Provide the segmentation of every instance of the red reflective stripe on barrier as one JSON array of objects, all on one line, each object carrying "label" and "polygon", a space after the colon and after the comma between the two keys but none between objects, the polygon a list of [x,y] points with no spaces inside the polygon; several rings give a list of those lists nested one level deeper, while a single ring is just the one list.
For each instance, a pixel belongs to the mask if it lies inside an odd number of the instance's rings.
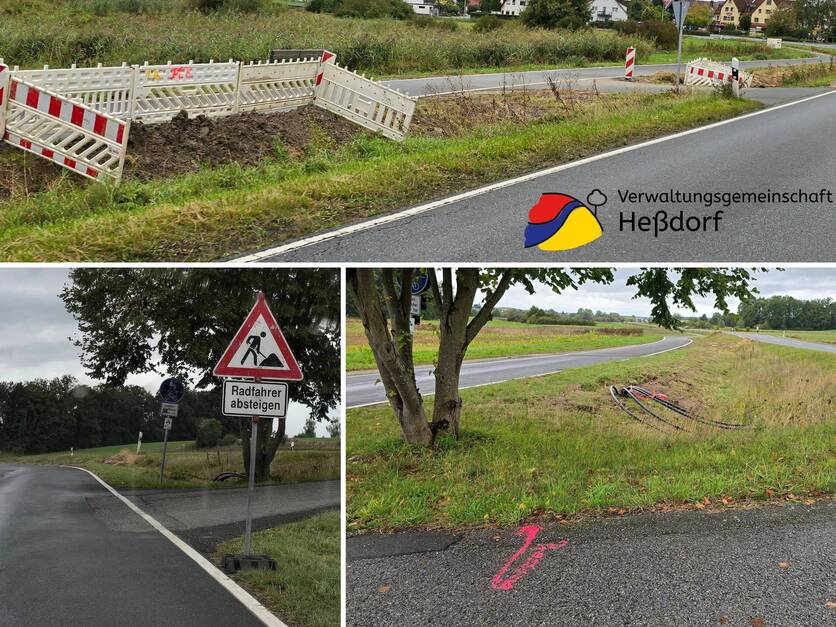
[{"label": "red reflective stripe on barrier", "polygon": [[121,145],[123,143],[124,133],[125,126],[121,124],[118,124],[117,134],[116,139],[117,143]]},{"label": "red reflective stripe on barrier", "polygon": [[23,139],[21,139],[20,142],[20,146],[26,149],[31,149],[32,145],[31,141]]},{"label": "red reflective stripe on barrier", "polygon": [[16,96],[17,84],[15,81],[12,81],[10,86],[10,90],[9,99],[14,100]]},{"label": "red reflective stripe on barrier", "polygon": [[86,171],[87,175],[93,178],[97,178],[99,173],[95,170],[87,166]]},{"label": "red reflective stripe on barrier", "polygon": [[713,78],[714,74],[714,71],[710,70],[708,72],[708,78]]},{"label": "red reflective stripe on barrier", "polygon": [[107,123],[107,119],[101,115],[97,114],[96,113],[93,128],[93,132],[98,135],[104,136],[106,131]]},{"label": "red reflective stripe on barrier", "polygon": [[33,89],[29,89],[27,94],[26,101],[26,105],[33,108],[37,108],[39,100],[39,93]]},{"label": "red reflective stripe on barrier", "polygon": [[76,161],[67,157],[64,157],[63,162],[65,166],[75,169],[76,167]]},{"label": "red reflective stripe on barrier", "polygon": [[50,99],[49,111],[49,115],[56,117],[60,117],[62,102],[60,99],[53,96]]},{"label": "red reflective stripe on barrier", "polygon": [[3,105],[4,99],[4,88],[2,87],[0,87],[0,105]]},{"label": "red reflective stripe on barrier", "polygon": [[705,73],[704,72],[703,68],[698,68],[698,75],[701,76]]},{"label": "red reflective stripe on barrier", "polygon": [[83,126],[84,109],[76,105],[73,105],[70,120],[71,123],[78,126]]},{"label": "red reflective stripe on barrier", "polygon": [[42,155],[47,158],[51,158],[50,159],[54,157],[54,151],[50,149],[43,149],[42,151]]}]

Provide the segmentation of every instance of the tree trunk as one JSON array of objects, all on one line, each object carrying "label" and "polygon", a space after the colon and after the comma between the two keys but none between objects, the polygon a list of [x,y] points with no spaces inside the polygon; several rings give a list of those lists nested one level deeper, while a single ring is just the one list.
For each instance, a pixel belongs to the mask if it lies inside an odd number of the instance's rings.
[{"label": "tree trunk", "polygon": [[[256,482],[267,482],[270,478],[270,467],[277,453],[280,444],[284,437],[286,425],[285,419],[279,419],[279,429],[272,434],[272,419],[261,418],[259,423],[256,446],[255,473]],[[248,437],[242,440],[242,450],[245,473],[249,477],[250,465],[250,440],[252,429],[247,430]]]},{"label": "tree trunk", "polygon": [[434,433],[446,428],[455,438],[459,438],[459,426],[462,403],[459,393],[460,371],[466,350],[465,337],[465,325],[456,322],[453,315],[453,325],[443,323],[439,324],[439,350],[438,359],[434,374],[435,378],[435,390],[432,429]]},{"label": "tree trunk", "polygon": [[[382,310],[376,288],[374,274],[370,268],[359,268],[349,272],[349,282],[360,311],[365,333],[374,356],[389,403],[401,428],[405,441],[411,444],[430,446],[434,439],[424,410],[422,397],[417,387],[412,360],[412,338],[409,332],[408,287],[405,296],[395,294],[391,271],[384,271],[387,305],[390,314],[391,332]],[[403,285],[410,285],[405,276],[402,280]]]}]

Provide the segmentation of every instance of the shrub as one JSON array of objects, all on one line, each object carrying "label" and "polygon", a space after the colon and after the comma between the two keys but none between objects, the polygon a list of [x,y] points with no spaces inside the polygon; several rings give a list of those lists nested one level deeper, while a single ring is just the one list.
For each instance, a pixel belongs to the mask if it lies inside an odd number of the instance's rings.
[{"label": "shrub", "polygon": [[665,50],[671,50],[677,47],[678,33],[675,25],[671,22],[655,20],[639,23],[638,33],[643,36],[656,41],[658,47]]},{"label": "shrub", "polygon": [[417,27],[422,28],[430,28],[445,31],[456,31],[458,27],[457,23],[455,21],[447,19],[439,19],[424,15],[416,15],[411,22]]},{"label": "shrub", "polygon": [[390,17],[396,19],[410,19],[415,15],[410,6],[401,0],[342,0],[333,13],[339,17],[356,17],[368,19]]},{"label": "shrub", "polygon": [[490,15],[485,15],[475,20],[473,27],[473,31],[479,33],[484,33],[496,30],[500,28],[504,25],[504,21],[496,16]]},{"label": "shrub", "polygon": [[221,440],[221,445],[226,446],[231,446],[237,443],[238,441],[237,437],[231,433],[226,433]]},{"label": "shrub", "polygon": [[587,0],[532,0],[521,16],[522,23],[531,28],[538,27],[550,29],[561,28],[576,30],[585,26],[589,17],[589,9]]},{"label": "shrub", "polygon": [[216,446],[220,440],[222,431],[222,426],[219,420],[215,419],[205,419],[199,423],[197,432],[196,445],[201,448]]},{"label": "shrub", "polygon": [[266,0],[190,0],[190,5],[194,8],[204,13],[208,13],[217,12],[222,10],[245,13],[262,11],[266,6]]}]

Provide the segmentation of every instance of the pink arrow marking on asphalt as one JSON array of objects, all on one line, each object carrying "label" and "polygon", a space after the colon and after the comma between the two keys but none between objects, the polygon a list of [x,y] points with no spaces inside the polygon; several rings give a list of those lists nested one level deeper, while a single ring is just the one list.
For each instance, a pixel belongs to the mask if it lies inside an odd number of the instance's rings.
[{"label": "pink arrow marking on asphalt", "polygon": [[556,543],[536,544],[532,554],[518,565],[506,579],[505,575],[513,564],[517,561],[528,551],[537,535],[543,528],[537,525],[527,525],[520,528],[515,534],[525,538],[523,545],[513,555],[499,570],[493,578],[491,584],[494,590],[511,590],[518,581],[533,570],[543,558],[547,550],[560,550],[568,545],[568,540],[562,540]]}]

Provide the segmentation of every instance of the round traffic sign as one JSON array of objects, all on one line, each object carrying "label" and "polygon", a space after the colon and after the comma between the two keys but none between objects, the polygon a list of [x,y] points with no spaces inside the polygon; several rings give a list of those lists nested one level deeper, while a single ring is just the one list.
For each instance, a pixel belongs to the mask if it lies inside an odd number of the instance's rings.
[{"label": "round traffic sign", "polygon": [[180,379],[171,377],[164,380],[161,384],[158,393],[163,402],[172,403],[179,403],[184,396],[185,390],[185,385]]},{"label": "round traffic sign", "polygon": [[422,269],[416,269],[412,279],[411,290],[411,295],[419,295],[426,291],[429,287],[429,277],[426,271]]}]

